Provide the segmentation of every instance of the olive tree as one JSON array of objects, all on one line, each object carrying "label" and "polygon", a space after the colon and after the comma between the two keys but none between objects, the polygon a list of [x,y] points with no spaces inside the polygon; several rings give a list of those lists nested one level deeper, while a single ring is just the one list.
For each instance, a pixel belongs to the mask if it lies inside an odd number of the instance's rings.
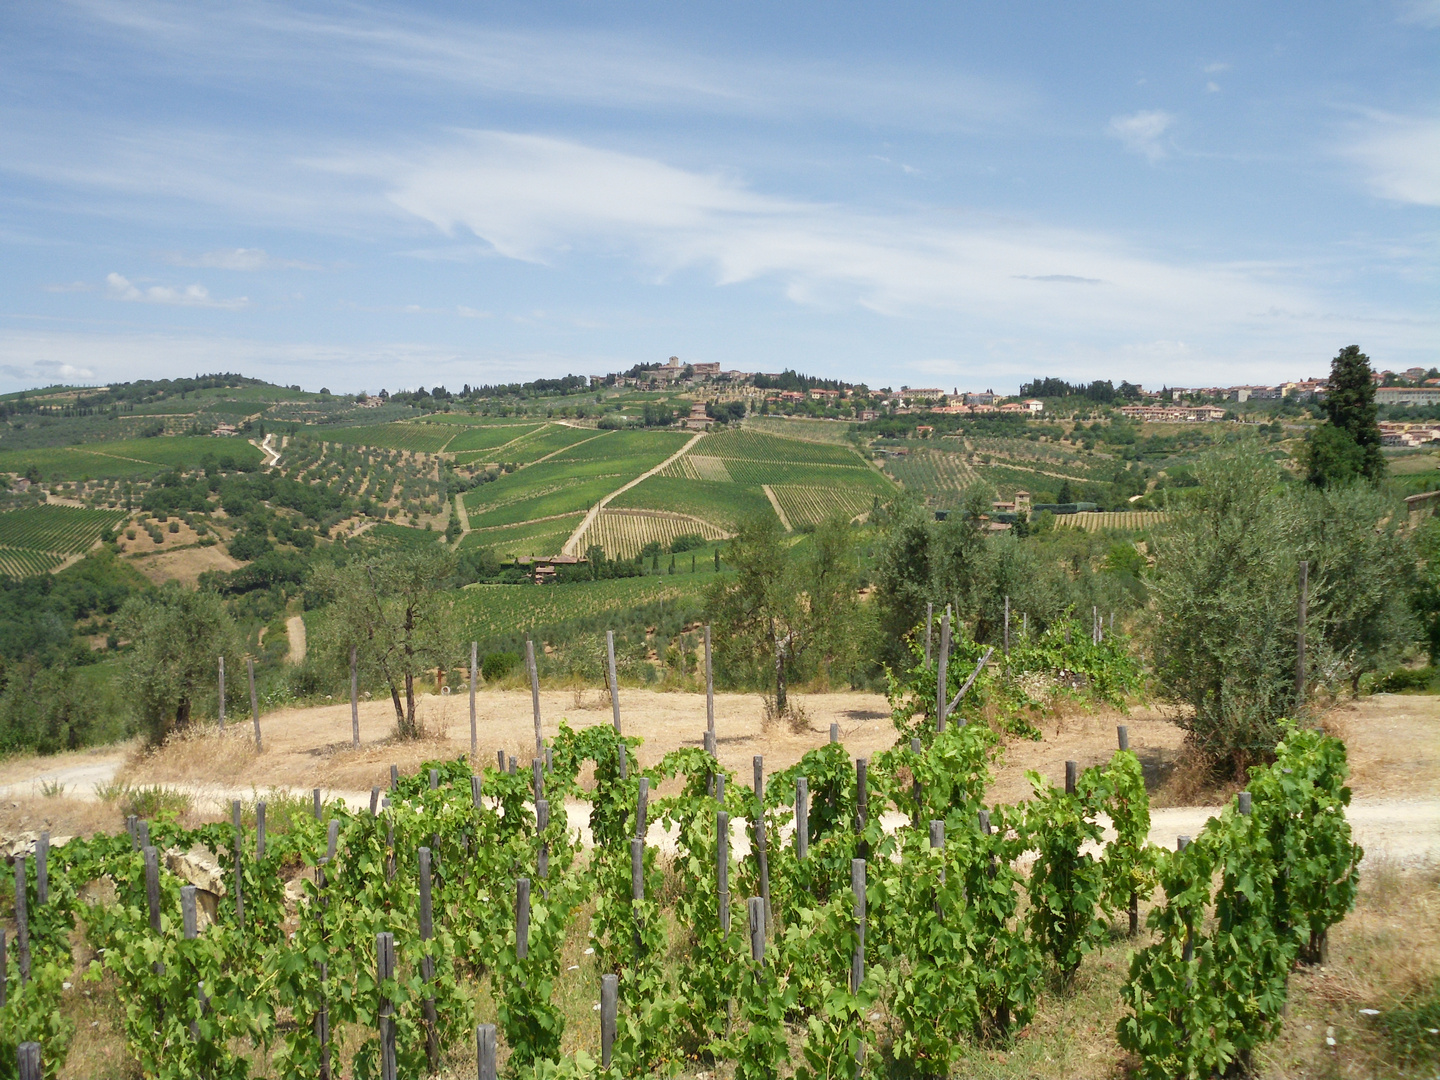
[{"label": "olive tree", "polygon": [[208,697],[217,679],[217,658],[225,656],[233,671],[242,657],[238,636],[232,619],[218,595],[207,591],[192,591],[172,581],[153,591],[130,597],[117,615],[117,634],[130,643],[123,662],[123,681],[127,695],[150,744],[158,744],[173,730],[183,730],[191,723],[197,700]]},{"label": "olive tree", "polygon": [[313,585],[329,603],[324,647],[336,665],[348,666],[351,648],[355,649],[358,667],[366,681],[381,681],[389,691],[396,717],[396,734],[402,738],[417,738],[422,733],[416,716],[415,679],[424,673],[446,663],[456,655],[456,635],[451,616],[452,605],[445,587],[455,570],[454,553],[439,545],[405,548],[357,558],[341,568],[317,567]]}]

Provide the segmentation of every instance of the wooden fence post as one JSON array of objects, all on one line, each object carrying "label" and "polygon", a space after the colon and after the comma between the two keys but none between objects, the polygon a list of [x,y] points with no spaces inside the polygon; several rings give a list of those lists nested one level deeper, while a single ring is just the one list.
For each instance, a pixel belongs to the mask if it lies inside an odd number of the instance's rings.
[{"label": "wooden fence post", "polygon": [[140,849],[150,845],[150,841],[148,821],[142,818],[136,821],[136,832]]},{"label": "wooden fence post", "polygon": [[247,664],[254,736],[255,744],[257,753],[263,752],[263,746],[261,734],[258,700],[254,676],[254,658],[247,658]]},{"label": "wooden fence post", "polygon": [[360,748],[360,735],[358,711],[358,679],[357,648],[352,646],[350,652],[350,698],[352,722],[352,746],[355,750]]},{"label": "wooden fence post", "polygon": [[748,900],[748,908],[749,936],[752,960],[758,967],[763,967],[764,959],[765,929],[765,903],[762,897],[753,897]]},{"label": "wooden fence post", "polygon": [[527,637],[526,644],[526,658],[530,679],[532,695],[532,708],[535,734],[536,756],[542,756],[544,747],[538,680],[538,669],[535,656],[533,640]]},{"label": "wooden fence post", "polygon": [[398,764],[392,763],[390,766],[390,775],[389,790],[393,792],[398,786],[399,775]]},{"label": "wooden fence post", "polygon": [[[196,906],[196,887],[192,885],[184,885],[180,890],[182,921],[182,932],[185,940],[194,940],[198,935],[198,918]],[[189,1024],[192,1040],[199,1041],[199,1028],[198,1021],[193,1021]],[[196,989],[197,1000],[204,1002],[203,984],[197,982]]]},{"label": "wooden fence post", "polygon": [[[28,981],[31,970],[31,958],[29,945],[27,859],[25,855],[16,855],[14,863],[15,899],[15,916],[17,927],[16,947],[17,951],[17,965],[20,982],[22,986]],[[147,856],[147,872],[149,863]]]},{"label": "wooden fence post", "polygon": [[143,849],[146,896],[150,930],[158,934],[161,930],[161,918],[158,851],[153,845]]},{"label": "wooden fence post", "polygon": [[19,1080],[43,1080],[44,1076],[41,1055],[41,1048],[38,1042],[32,1041],[19,1044],[17,1051],[17,1066]]},{"label": "wooden fence post", "polygon": [[265,800],[259,800],[256,806],[256,856],[257,861],[265,859],[266,841],[266,818],[267,808]]},{"label": "wooden fence post", "polygon": [[1296,700],[1303,706],[1306,692],[1306,624],[1308,609],[1308,560],[1301,560],[1299,566],[1297,620],[1297,656],[1295,674]]},{"label": "wooden fence post", "polygon": [[838,722],[833,722],[830,724],[829,737],[829,741],[831,744],[835,744],[839,742],[839,727]]},{"label": "wooden fence post", "polygon": [[381,1080],[397,1080],[396,1063],[396,1037],[393,1001],[385,995],[384,983],[395,978],[396,972],[394,937],[391,932],[379,932],[376,937],[377,963],[377,982],[380,994],[378,1016],[381,1059]]},{"label": "wooden fence post", "polygon": [[0,1009],[5,1007],[7,996],[8,965],[6,932],[4,928],[0,926]]},{"label": "wooden fence post", "polygon": [[636,837],[644,841],[648,830],[648,810],[649,778],[640,776],[638,783],[636,818]]},{"label": "wooden fence post", "polygon": [[808,857],[809,837],[809,802],[808,779],[803,775],[796,778],[795,829],[796,855],[798,860],[803,861]]},{"label": "wooden fence post", "polygon": [[[912,772],[912,796],[917,805],[921,802],[923,794],[922,786],[918,778],[917,779]],[[917,737],[910,740],[910,749],[912,754],[919,756],[923,754],[923,746],[920,739]]]},{"label": "wooden fence post", "polygon": [[723,933],[728,933],[730,926],[730,902],[728,884],[729,850],[729,814],[722,810],[717,812],[716,819],[717,854],[716,870],[717,878],[718,920]]},{"label": "wooden fence post", "polygon": [[713,674],[711,642],[711,626],[707,623],[704,627],[704,653],[707,705],[707,729],[713,740],[715,733]]},{"label": "wooden fence post", "polygon": [[[929,820],[929,845],[932,851],[937,850],[943,851],[945,844],[945,824],[943,820]],[[934,904],[935,914],[939,917],[944,918],[939,899],[937,894]],[[939,881],[942,885],[946,879],[946,872],[942,856],[941,866],[939,873]]]},{"label": "wooden fence post", "polygon": [[[543,836],[544,831],[548,828],[550,821],[550,806],[548,800],[541,798],[535,803],[536,815],[536,828],[538,836]],[[543,880],[548,879],[548,861],[549,849],[548,842],[541,840],[538,845],[537,854],[537,876]]]},{"label": "wooden fence post", "polygon": [[517,891],[516,920],[516,959],[528,959],[528,941],[530,918],[530,903],[531,883],[528,878],[519,878],[516,883]]},{"label": "wooden fence post", "polygon": [[753,828],[761,895],[764,905],[765,926],[768,932],[771,916],[771,905],[767,842],[764,806],[764,762],[763,755],[755,755],[752,760],[754,775],[754,790],[756,802],[756,814]]},{"label": "wooden fence post", "polygon": [[1078,778],[1078,762],[1068,759],[1065,763],[1065,790],[1067,795],[1072,795],[1076,794],[1076,790]]},{"label": "wooden fence post", "polygon": [[[431,857],[431,848],[421,846],[418,851],[420,921],[420,937],[423,951],[425,943],[433,939],[433,923]],[[440,1052],[436,1001],[432,992],[424,999],[423,1006],[425,1028],[427,1065],[432,1074],[438,1071]],[[435,978],[433,957],[422,955],[420,967],[422,980],[428,988]]]},{"label": "wooden fence post", "polygon": [[218,659],[218,721],[219,729],[223,733],[225,729],[225,681],[224,658],[222,654]]},{"label": "wooden fence post", "polygon": [[472,641],[471,646],[469,681],[469,701],[471,736],[471,757],[472,763],[478,756],[478,741],[476,695],[478,675],[478,642]]},{"label": "wooden fence post", "polygon": [[1010,642],[1010,599],[1007,594],[1004,598],[1003,644],[1003,655],[1008,658]]},{"label": "wooden fence post", "polygon": [[472,801],[472,808],[478,810],[482,808],[482,776],[473,774],[470,778]]},{"label": "wooden fence post", "polygon": [[926,604],[926,615],[924,649],[924,661],[927,668],[931,661],[932,652],[933,600]]},{"label": "wooden fence post", "polygon": [[851,863],[851,881],[853,900],[853,912],[857,935],[857,942],[852,958],[850,980],[851,993],[857,993],[864,980],[865,965],[866,897],[866,861],[862,859],[853,859]]},{"label": "wooden fence post", "polygon": [[936,732],[944,732],[948,710],[947,687],[947,679],[951,632],[950,627],[951,607],[947,604],[941,623],[941,637],[940,648],[937,664],[937,699]]},{"label": "wooden fence post", "polygon": [[233,851],[233,870],[237,924],[243,934],[245,927],[243,896],[243,877],[242,848],[243,838],[240,800],[232,800],[232,820],[234,832]]},{"label": "wooden fence post", "polygon": [[495,1024],[480,1024],[476,1028],[477,1066],[477,1080],[497,1080],[497,1033]]},{"label": "wooden fence post", "polygon": [[609,1069],[611,1064],[614,1041],[616,1036],[618,1009],[618,976],[614,974],[604,974],[601,978],[601,1046],[602,1068]]},{"label": "wooden fence post", "polygon": [[1118,748],[1122,751],[1129,751],[1128,725],[1117,725],[1117,732]]},{"label": "wooden fence post", "polygon": [[1251,814],[1253,805],[1251,792],[1244,791],[1237,794],[1237,808],[1239,813],[1247,816]]},{"label": "wooden fence post", "polygon": [[37,906],[44,906],[48,901],[48,858],[50,839],[49,830],[41,831],[36,847],[37,891]]}]

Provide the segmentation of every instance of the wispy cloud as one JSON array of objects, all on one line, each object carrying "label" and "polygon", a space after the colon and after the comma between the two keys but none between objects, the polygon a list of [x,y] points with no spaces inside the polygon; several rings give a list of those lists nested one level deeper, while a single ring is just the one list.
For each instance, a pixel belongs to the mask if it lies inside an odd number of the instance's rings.
[{"label": "wispy cloud", "polygon": [[318,265],[297,260],[277,258],[258,248],[223,249],[191,255],[180,252],[167,252],[162,254],[167,262],[177,266],[207,268],[238,271],[255,271],[267,269],[320,269]]},{"label": "wispy cloud", "polygon": [[[1273,268],[1186,264],[1136,251],[1102,234],[1055,228],[998,224],[965,226],[922,212],[886,215],[761,193],[733,175],[688,171],[656,160],[548,137],[498,132],[471,132],[444,150],[419,158],[335,163],[348,171],[370,171],[389,182],[393,204],[465,244],[473,233],[505,257],[555,266],[583,256],[633,261],[639,273],[660,280],[690,267],[709,271],[717,284],[771,283],[795,303],[823,307],[862,307],[897,317],[928,311],[961,312],[979,321],[1019,318],[1031,323],[1104,331],[1237,324],[1262,295],[1277,305],[1310,309],[1315,305]],[[1047,284],[1106,284],[1106,290],[1043,288]]]},{"label": "wispy cloud", "polygon": [[1400,21],[1404,23],[1418,25],[1428,28],[1440,28],[1440,0],[1408,0],[1401,8]]},{"label": "wispy cloud", "polygon": [[354,6],[335,14],[264,2],[238,3],[206,12],[169,0],[78,0],[93,25],[129,34],[137,45],[175,57],[175,70],[198,82],[281,80],[290,85],[372,83],[377,75],[390,81],[394,93],[445,93],[674,113],[685,111],[798,119],[825,116],[940,131],[1011,119],[1035,106],[1038,96],[1024,82],[942,69],[927,70],[852,61],[842,64],[778,56],[731,60],[648,38],[643,33],[588,30],[519,30],[418,14],[407,10]]},{"label": "wispy cloud", "polygon": [[248,298],[219,299],[212,297],[205,285],[193,284],[180,288],[168,286],[156,285],[142,289],[120,274],[112,272],[106,278],[108,295],[112,298],[125,301],[177,306],[213,308],[232,310],[243,308],[249,305]]},{"label": "wispy cloud", "polygon": [[1107,127],[1108,134],[1118,139],[1131,151],[1144,156],[1153,162],[1165,156],[1168,149],[1162,140],[1165,134],[1173,125],[1176,118],[1171,114],[1162,110],[1143,110],[1129,115],[1112,117]]},{"label": "wispy cloud", "polygon": [[84,281],[74,281],[67,283],[61,283],[47,284],[42,287],[46,292],[55,293],[76,293],[94,291],[95,285]]},{"label": "wispy cloud", "polygon": [[1363,123],[1363,129],[1341,152],[1360,165],[1372,190],[1381,197],[1399,202],[1427,206],[1440,206],[1440,116],[1400,116],[1371,112]]}]

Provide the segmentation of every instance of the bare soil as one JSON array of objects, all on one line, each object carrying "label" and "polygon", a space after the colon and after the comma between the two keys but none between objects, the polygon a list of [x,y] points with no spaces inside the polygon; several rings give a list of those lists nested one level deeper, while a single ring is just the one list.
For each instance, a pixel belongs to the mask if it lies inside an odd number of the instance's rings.
[{"label": "bare soil", "polygon": [[[128,549],[135,550],[143,544],[146,548],[131,559],[132,565],[153,582],[157,584],[174,580],[191,587],[196,584],[201,573],[212,570],[232,571],[245,565],[232,557],[219,545],[206,547],[194,546],[173,549],[167,546],[155,547],[147,534],[140,532],[135,541],[125,541]],[[166,545],[173,540],[179,543],[189,530],[182,526],[182,533],[172,538],[167,532]],[[196,539],[192,532],[188,541],[193,544]]]}]

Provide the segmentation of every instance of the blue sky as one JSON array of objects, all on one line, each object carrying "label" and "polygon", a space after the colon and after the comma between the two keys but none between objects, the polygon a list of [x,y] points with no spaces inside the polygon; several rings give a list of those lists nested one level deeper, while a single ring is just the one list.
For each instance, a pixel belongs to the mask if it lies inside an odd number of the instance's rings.
[{"label": "blue sky", "polygon": [[1033,374],[1203,386],[1323,374],[1338,348],[1357,342],[1381,368],[1440,365],[1440,0],[1366,3],[822,4],[297,4],[60,1],[0,7],[0,389],[230,370],[333,391],[492,382],[609,370],[674,356],[755,371],[787,367],[861,382],[1009,390]]}]

